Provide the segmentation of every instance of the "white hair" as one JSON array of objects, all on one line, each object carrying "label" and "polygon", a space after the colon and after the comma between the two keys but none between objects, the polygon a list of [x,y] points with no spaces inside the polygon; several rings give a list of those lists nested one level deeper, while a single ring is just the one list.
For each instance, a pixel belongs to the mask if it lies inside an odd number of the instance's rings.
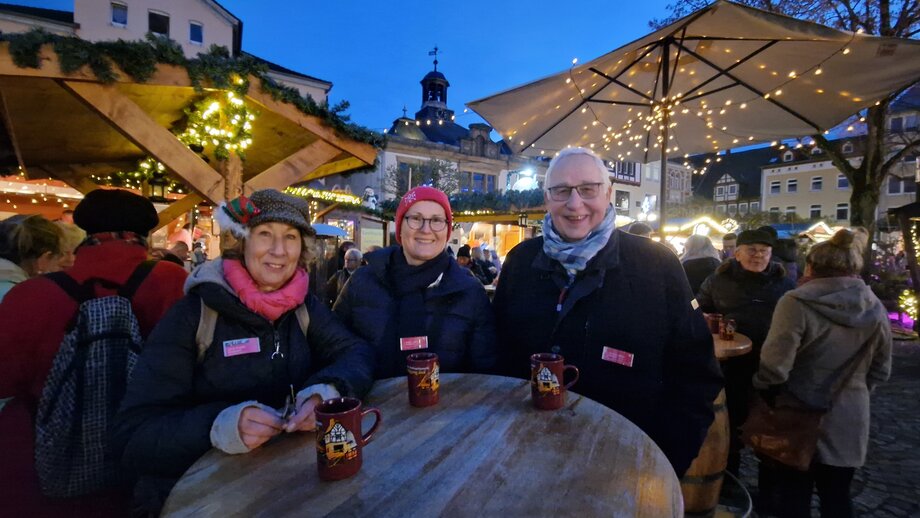
[{"label": "white hair", "polygon": [[550,182],[550,178],[553,171],[557,164],[567,157],[577,155],[584,155],[593,159],[599,173],[601,183],[609,184],[609,173],[607,168],[603,161],[599,156],[589,149],[581,147],[574,147],[561,150],[551,161],[546,171],[544,183],[544,188],[548,188],[553,186]]},{"label": "white hair", "polygon": [[346,259],[352,258],[360,261],[363,259],[363,255],[361,251],[356,248],[352,248],[345,252],[344,257]]}]

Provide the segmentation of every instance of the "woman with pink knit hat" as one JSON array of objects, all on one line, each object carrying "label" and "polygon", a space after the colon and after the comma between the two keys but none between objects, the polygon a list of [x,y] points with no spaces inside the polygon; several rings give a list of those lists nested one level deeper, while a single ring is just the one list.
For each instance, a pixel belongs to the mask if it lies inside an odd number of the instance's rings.
[{"label": "woman with pink knit hat", "polygon": [[373,345],[377,356],[375,379],[406,375],[406,355],[414,352],[433,352],[438,354],[441,372],[493,372],[497,361],[493,316],[488,298],[480,283],[460,266],[445,251],[452,228],[452,214],[447,195],[434,187],[420,186],[405,193],[398,206],[395,220],[397,245],[364,255],[369,266],[357,270],[345,285],[334,306],[334,311],[350,329]]}]

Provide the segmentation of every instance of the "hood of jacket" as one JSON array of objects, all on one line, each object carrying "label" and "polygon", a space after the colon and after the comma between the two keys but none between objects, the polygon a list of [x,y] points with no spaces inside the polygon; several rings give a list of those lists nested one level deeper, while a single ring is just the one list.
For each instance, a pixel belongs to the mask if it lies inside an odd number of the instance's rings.
[{"label": "hood of jacket", "polygon": [[28,274],[23,269],[13,262],[6,259],[0,258],[0,281],[6,281],[15,284],[19,283],[28,279]]},{"label": "hood of jacket", "polygon": [[848,327],[862,327],[872,325],[878,318],[878,311],[881,305],[880,301],[867,285],[859,278],[839,277],[813,279],[786,294],[797,299],[824,317],[837,324]]}]

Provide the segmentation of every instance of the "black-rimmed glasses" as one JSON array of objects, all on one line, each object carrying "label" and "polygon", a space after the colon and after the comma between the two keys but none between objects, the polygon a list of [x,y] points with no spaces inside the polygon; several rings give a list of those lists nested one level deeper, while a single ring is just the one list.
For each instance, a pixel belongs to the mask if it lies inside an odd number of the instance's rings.
[{"label": "black-rimmed glasses", "polygon": [[418,230],[422,228],[425,222],[428,222],[429,229],[434,232],[439,232],[444,230],[447,225],[447,221],[445,218],[436,216],[431,218],[423,218],[417,215],[412,215],[408,216],[405,216],[404,219],[409,228],[414,230]]},{"label": "black-rimmed glasses", "polygon": [[573,190],[577,191],[580,198],[587,200],[593,199],[597,197],[601,190],[602,183],[588,183],[575,186],[556,186],[546,189],[549,193],[551,200],[559,202],[563,202],[568,201]]}]

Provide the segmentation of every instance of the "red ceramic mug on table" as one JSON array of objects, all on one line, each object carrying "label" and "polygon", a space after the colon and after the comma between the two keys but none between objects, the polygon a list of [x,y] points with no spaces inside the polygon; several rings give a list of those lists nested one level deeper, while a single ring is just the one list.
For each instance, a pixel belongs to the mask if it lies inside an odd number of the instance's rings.
[{"label": "red ceramic mug on table", "polygon": [[410,405],[417,407],[425,407],[437,404],[439,400],[439,363],[437,354],[424,352],[410,354],[407,358],[407,374],[409,399]]},{"label": "red ceramic mug on table", "polygon": [[[530,380],[532,392],[532,397],[535,407],[542,410],[556,410],[565,405],[565,392],[578,380],[579,374],[577,367],[570,365],[564,365],[564,359],[562,355],[550,353],[537,353],[530,356],[531,368],[531,375]],[[568,383],[563,385],[564,372],[568,370],[574,371],[575,377]]]},{"label": "red ceramic mug on table", "polygon": [[[321,480],[339,480],[353,476],[360,470],[362,463],[361,449],[370,442],[381,422],[381,412],[375,408],[362,409],[361,401],[355,398],[343,397],[325,400],[315,408],[317,426],[316,439],[318,472]],[[371,413],[376,415],[375,423],[367,433],[362,435],[362,428],[361,424],[363,417]]]}]

